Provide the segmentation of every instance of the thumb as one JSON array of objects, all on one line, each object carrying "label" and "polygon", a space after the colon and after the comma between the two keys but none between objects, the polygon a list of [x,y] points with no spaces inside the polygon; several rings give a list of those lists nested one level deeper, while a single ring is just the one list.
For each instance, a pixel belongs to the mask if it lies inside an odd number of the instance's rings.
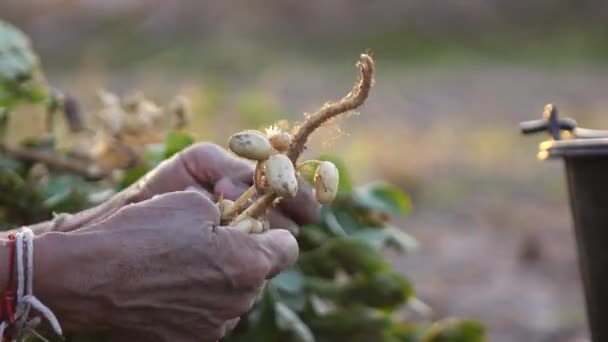
[{"label": "thumb", "polygon": [[249,236],[257,242],[260,247],[262,252],[269,262],[270,266],[266,279],[270,279],[272,278],[282,271],[290,267],[296,262],[299,253],[299,249],[297,241],[289,231],[282,229],[272,229],[262,234],[250,234]]}]

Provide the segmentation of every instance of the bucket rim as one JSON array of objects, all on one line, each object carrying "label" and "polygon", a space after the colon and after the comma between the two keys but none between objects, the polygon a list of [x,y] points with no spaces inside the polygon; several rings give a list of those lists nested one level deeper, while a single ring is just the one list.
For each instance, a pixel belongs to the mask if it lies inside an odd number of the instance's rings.
[{"label": "bucket rim", "polygon": [[539,146],[538,158],[542,160],[566,157],[586,157],[603,156],[608,155],[608,138],[589,138],[587,139],[550,140],[542,142]]}]

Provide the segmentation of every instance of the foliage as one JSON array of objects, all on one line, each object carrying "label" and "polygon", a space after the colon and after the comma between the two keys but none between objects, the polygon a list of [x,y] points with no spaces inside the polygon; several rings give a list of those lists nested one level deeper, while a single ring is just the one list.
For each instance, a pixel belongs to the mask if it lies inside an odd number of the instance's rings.
[{"label": "foliage", "polygon": [[[358,341],[480,342],[485,340],[483,327],[475,321],[453,319],[432,323],[425,317],[421,320],[403,317],[403,310],[416,300],[413,286],[407,277],[395,271],[382,254],[386,248],[401,252],[410,252],[417,246],[414,238],[392,224],[394,217],[407,217],[412,207],[407,195],[393,185],[383,182],[354,186],[345,166],[338,156],[324,155],[318,159],[332,161],[339,167],[341,178],[339,195],[332,205],[323,206],[319,223],[301,227],[297,237],[301,251],[298,261],[292,268],[268,282],[259,301],[225,341],[275,341],[322,342],[343,339]],[[101,134],[85,135],[79,143],[94,146],[92,154],[81,156],[78,143],[67,150],[58,148],[54,137],[33,139],[22,142],[20,149],[43,152],[54,158],[68,159],[86,166],[83,170],[90,170],[92,166],[112,171],[92,180],[89,173],[67,171],[9,153],[5,147],[0,153],[0,187],[0,227],[7,228],[51,218],[54,212],[75,212],[102,202],[115,192],[129,185],[164,160],[194,142],[194,138],[180,127],[168,125],[173,114],[169,108],[161,109],[139,94],[119,98],[114,94],[102,92],[100,96],[101,107],[93,130]],[[7,113],[20,103],[39,98],[30,94],[32,75],[40,72],[37,58],[30,48],[26,37],[13,27],[0,21],[0,105]],[[99,336],[69,336],[68,341],[90,341],[103,339]],[[151,127],[160,127],[163,134],[150,136]],[[129,130],[129,121],[135,120],[140,130]],[[130,162],[125,163],[124,150],[129,150]],[[39,94],[51,93],[44,86]],[[66,121],[74,117],[64,112]],[[52,101],[37,102],[48,106]]]},{"label": "foliage", "polygon": [[[355,341],[484,341],[484,330],[477,322],[452,320],[450,325],[425,322],[414,323],[398,319],[399,314],[414,297],[414,289],[408,278],[393,270],[382,254],[384,248],[391,248],[400,252],[411,251],[416,245],[415,240],[400,229],[391,226],[391,215],[408,215],[410,208],[409,198],[402,192],[389,184],[378,182],[350,189],[346,187],[333,204],[322,208],[322,215],[319,223],[302,227],[298,236],[301,252],[299,259],[292,269],[282,273],[268,283],[261,300],[227,339],[229,341],[334,341],[340,339]],[[336,156],[323,156],[324,160],[340,161]],[[346,169],[342,167],[340,175],[348,179]]]}]

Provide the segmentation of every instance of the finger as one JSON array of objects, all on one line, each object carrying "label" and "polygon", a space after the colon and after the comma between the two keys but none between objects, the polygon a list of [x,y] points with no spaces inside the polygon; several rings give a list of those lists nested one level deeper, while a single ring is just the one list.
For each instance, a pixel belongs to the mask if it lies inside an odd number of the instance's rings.
[{"label": "finger", "polygon": [[281,200],[278,206],[283,212],[287,216],[300,225],[317,223],[320,213],[320,206],[316,200],[312,189],[307,182],[300,178],[298,178],[299,184],[299,190],[294,198]]},{"label": "finger", "polygon": [[181,191],[191,185],[197,184],[178,157],[174,156],[172,158],[165,160],[152,170],[150,171],[124,191],[118,194],[124,198],[126,203],[130,203],[139,202],[148,199],[157,194],[167,193],[175,191]]},{"label": "finger", "polygon": [[269,263],[269,269],[265,279],[272,278],[282,271],[292,266],[297,259],[299,252],[298,244],[295,238],[289,231],[282,229],[273,229],[265,233],[249,235],[251,239],[255,240],[260,247],[260,251]]},{"label": "finger", "polygon": [[105,227],[104,229],[111,229],[123,227],[148,227],[152,221],[161,222],[181,222],[180,225],[194,225],[196,226],[204,224],[203,220],[210,224],[218,224],[220,217],[219,211],[215,204],[207,196],[195,191],[178,191],[165,194],[157,195],[149,199],[136,203],[127,205],[121,208],[107,219],[95,225],[87,226],[78,230],[80,232],[98,229],[97,225]]},{"label": "finger", "polygon": [[214,186],[221,178],[227,178],[242,182],[246,184],[252,184],[252,180],[254,169],[253,164],[232,155],[226,150],[218,145],[209,143],[199,143],[188,148],[177,155],[182,162],[192,177],[205,187]]},{"label": "finger", "polygon": [[234,330],[240,321],[240,318],[238,317],[225,322],[224,328],[223,335],[225,335]]},{"label": "finger", "polygon": [[221,195],[227,199],[235,200],[248,189],[250,185],[244,182],[238,180],[234,180],[227,177],[223,177],[216,183],[213,189],[213,192],[216,198]]},{"label": "finger", "polygon": [[214,198],[213,194],[206,189],[198,185],[190,185],[184,190],[187,191],[192,191],[197,192],[213,200]]},{"label": "finger", "polygon": [[285,216],[281,211],[273,209],[268,214],[269,223],[271,227],[280,227],[289,231],[293,235],[297,236],[299,231],[299,226],[291,219]]}]

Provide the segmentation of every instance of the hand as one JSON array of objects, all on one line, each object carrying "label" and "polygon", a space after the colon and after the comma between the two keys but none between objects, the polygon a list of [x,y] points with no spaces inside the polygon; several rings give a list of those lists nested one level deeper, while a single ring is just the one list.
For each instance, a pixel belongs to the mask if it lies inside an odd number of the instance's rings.
[{"label": "hand", "polygon": [[297,242],[287,230],[275,229],[263,234],[245,234],[232,228],[219,226],[219,211],[211,200],[198,192],[182,191],[164,194],[123,207],[102,222],[67,233],[50,232],[37,237],[35,294],[54,311],[66,332],[105,330],[115,336],[112,340],[149,341],[218,341],[235,324],[238,317],[250,310],[265,281],[296,262],[298,251]]},{"label": "hand", "polygon": [[[31,227],[37,234],[49,231],[71,231],[85,225],[101,221],[129,203],[137,203],[159,194],[194,189],[215,200],[223,193],[224,198],[235,199],[253,184],[254,165],[230,154],[224,149],[217,145],[208,143],[198,143],[184,150],[162,163],[134,184],[99,206],[77,214],[54,226],[46,223]],[[314,198],[311,187],[302,181],[299,192],[295,198],[282,201],[276,209],[271,210],[270,215],[271,226],[278,226],[293,231],[300,225],[317,222],[319,212],[319,206]]]},{"label": "hand", "polygon": [[[217,200],[221,193],[227,199],[236,199],[253,184],[254,165],[230,154],[220,146],[208,143],[199,143],[184,150],[160,165],[144,177],[125,192],[126,202],[135,202],[152,197],[157,194],[194,188]],[[271,223],[277,223],[284,228],[289,228],[304,224],[313,223],[317,220],[319,212],[319,206],[313,195],[311,187],[305,182],[301,181],[299,191],[295,198],[281,201],[278,209],[271,213]]]}]

